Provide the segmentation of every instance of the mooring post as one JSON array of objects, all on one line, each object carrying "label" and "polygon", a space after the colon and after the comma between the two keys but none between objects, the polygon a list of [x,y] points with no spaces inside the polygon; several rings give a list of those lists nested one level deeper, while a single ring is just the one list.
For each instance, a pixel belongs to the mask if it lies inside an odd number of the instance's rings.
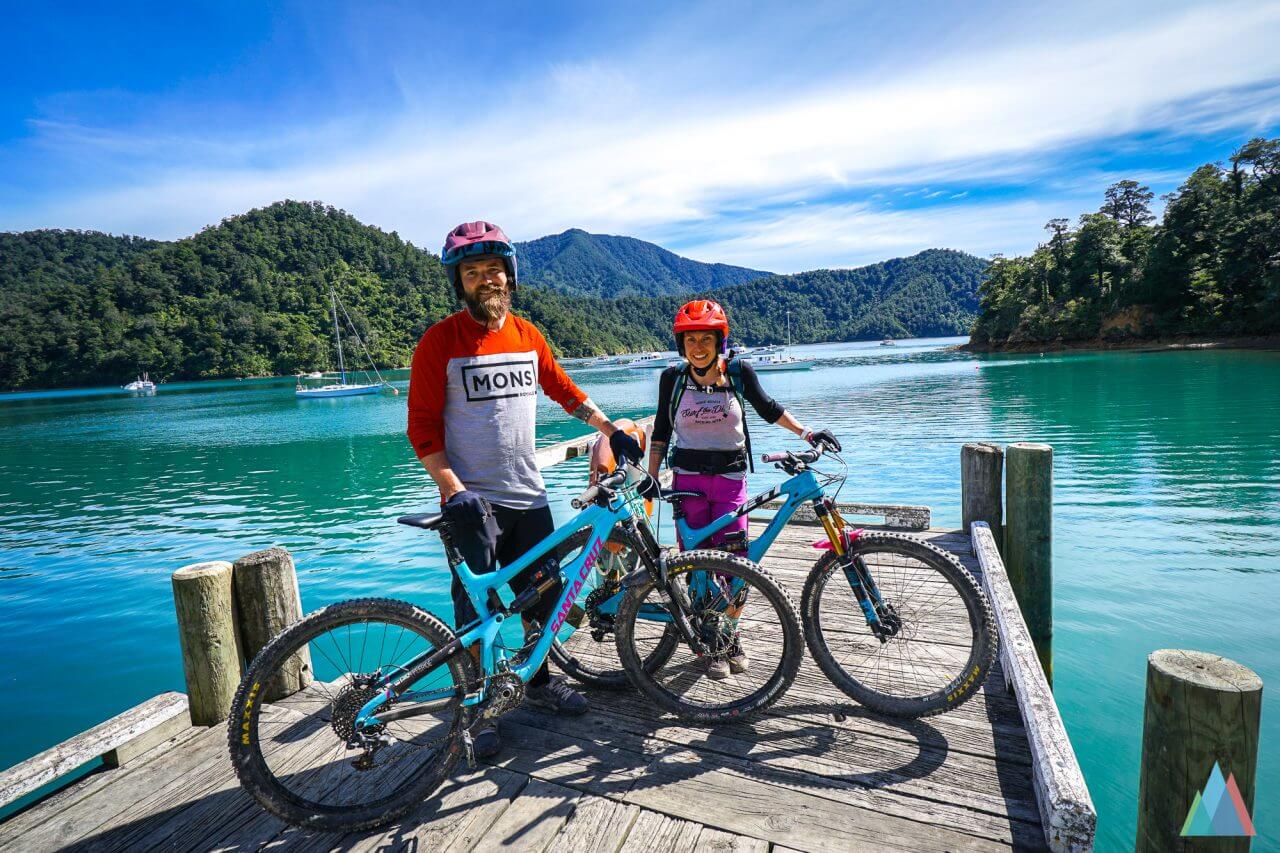
[{"label": "mooring post", "polygon": [[1006,490],[1004,556],[1007,572],[1048,682],[1052,685],[1052,447],[1046,444],[1021,442],[1006,447]]},{"label": "mooring post", "polygon": [[[270,640],[286,628],[303,617],[294,561],[288,551],[280,547],[272,547],[246,555],[235,562],[233,568],[233,582],[242,650],[246,661],[251,661]],[[304,648],[290,658],[263,688],[265,701],[273,701],[292,694],[308,686],[312,680],[312,666],[308,648]]]},{"label": "mooring post", "polygon": [[1136,851],[1248,850],[1251,841],[1262,690],[1262,680],[1249,668],[1217,655],[1202,652],[1166,649],[1155,651],[1148,657]]},{"label": "mooring post", "polygon": [[190,564],[173,573],[172,583],[187,690],[190,716],[193,725],[211,726],[225,722],[241,677],[241,655],[235,621],[232,582],[232,564],[224,561]]},{"label": "mooring post", "polygon": [[1002,485],[1003,477],[1003,451],[1000,445],[987,442],[974,442],[963,445],[961,452],[962,526],[967,533],[973,521],[982,521],[988,524],[997,543],[1002,543],[1003,519]]}]

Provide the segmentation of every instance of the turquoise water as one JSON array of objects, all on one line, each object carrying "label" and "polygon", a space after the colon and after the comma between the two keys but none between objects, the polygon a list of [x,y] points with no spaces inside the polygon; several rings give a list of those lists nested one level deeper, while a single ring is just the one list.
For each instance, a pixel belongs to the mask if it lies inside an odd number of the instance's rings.
[{"label": "turquoise water", "polygon": [[[844,439],[852,469],[844,498],[930,505],[940,525],[959,525],[958,447],[967,440],[1044,440],[1055,446],[1055,667],[1057,696],[1100,814],[1099,849],[1132,849],[1146,654],[1160,647],[1196,648],[1225,654],[1255,669],[1271,685],[1280,685],[1280,499],[1280,352],[1087,353],[976,357],[942,349],[956,340],[902,342],[895,348],[859,343],[795,347],[797,354],[820,359],[820,371],[766,374],[766,387],[806,424],[828,426]],[[398,514],[431,508],[435,498],[403,435],[405,395],[295,401],[290,380],[164,384],[153,398],[106,391],[0,396],[0,767],[5,767],[159,692],[184,687],[169,588],[169,573],[190,561],[230,559],[272,543],[287,546],[298,561],[304,608],[368,593],[407,598],[435,609],[446,605],[446,571],[437,539],[393,523]],[[651,414],[657,372],[622,371],[576,373],[593,398],[614,416]],[[1266,696],[1255,819],[1264,849],[1280,800],[1280,709]],[[585,479],[579,460],[546,472],[558,520],[569,518],[568,500]],[[544,401],[539,440],[551,442],[582,433],[582,426]],[[756,422],[752,437],[758,453],[797,445],[795,438]],[[781,479],[775,471],[760,471],[752,481],[762,487]]]}]

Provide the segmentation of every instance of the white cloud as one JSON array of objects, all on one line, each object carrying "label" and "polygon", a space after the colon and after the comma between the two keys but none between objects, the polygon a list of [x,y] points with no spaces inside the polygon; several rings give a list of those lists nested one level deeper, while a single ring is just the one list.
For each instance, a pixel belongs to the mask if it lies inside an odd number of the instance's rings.
[{"label": "white cloud", "polygon": [[[1158,127],[1177,132],[1247,126],[1277,115],[1275,91],[1261,86],[1280,77],[1280,5],[1268,4],[1195,10],[1096,38],[1032,43],[908,62],[900,75],[855,79],[751,104],[718,98],[713,84],[677,92],[647,92],[625,68],[590,61],[552,66],[538,99],[490,113],[462,113],[449,122],[430,112],[398,115],[372,141],[335,143],[319,156],[311,145],[299,159],[260,168],[175,165],[157,170],[144,182],[45,200],[0,213],[0,228],[79,227],[175,238],[235,212],[286,197],[325,200],[434,250],[442,234],[460,219],[485,217],[502,223],[521,240],[572,227],[651,238],[707,228],[723,237],[680,240],[691,255],[778,269],[838,265],[867,259],[865,246],[896,253],[921,241],[984,253],[1000,250],[1000,226],[1022,230],[1025,222],[1060,214],[1036,204],[942,206],[937,212],[887,213],[864,207],[822,206],[821,200],[850,190],[900,184],[965,185],[1053,174],[1053,152],[1090,141]],[[848,215],[849,251],[841,258],[803,251],[783,238],[800,236],[816,211]],[[788,215],[750,212],[781,203],[792,205]],[[1006,233],[1005,241],[1021,249],[1026,242]]]},{"label": "white cloud", "polygon": [[982,256],[1030,250],[1044,238],[1043,226],[1050,218],[1061,213],[1067,200],[1056,198],[1050,201],[1019,201],[939,205],[903,211],[877,209],[867,203],[830,205],[753,222],[745,233],[724,235],[706,242],[689,253],[701,260],[711,260],[778,272],[793,272],[807,269],[851,267],[915,253],[930,248],[956,248]]}]

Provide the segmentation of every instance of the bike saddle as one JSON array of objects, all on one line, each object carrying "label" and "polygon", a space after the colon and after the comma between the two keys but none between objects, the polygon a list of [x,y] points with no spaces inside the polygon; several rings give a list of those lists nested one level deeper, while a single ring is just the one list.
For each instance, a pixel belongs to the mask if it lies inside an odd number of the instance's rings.
[{"label": "bike saddle", "polygon": [[432,530],[439,526],[444,518],[444,513],[430,513],[407,515],[401,517],[397,519],[398,523],[416,527],[426,530]]}]

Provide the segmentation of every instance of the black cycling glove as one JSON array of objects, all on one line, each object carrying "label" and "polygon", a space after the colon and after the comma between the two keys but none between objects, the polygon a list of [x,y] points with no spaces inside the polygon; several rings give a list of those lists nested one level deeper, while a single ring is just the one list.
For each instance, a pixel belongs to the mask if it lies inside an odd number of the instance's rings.
[{"label": "black cycling glove", "polygon": [[443,511],[446,517],[450,522],[475,527],[483,523],[490,510],[489,504],[482,496],[475,492],[467,490],[463,490],[456,493],[447,500],[443,506]]},{"label": "black cycling glove", "polygon": [[615,459],[620,466],[624,460],[638,465],[642,456],[642,451],[636,439],[624,430],[618,429],[609,438],[609,445]]},{"label": "black cycling glove", "polygon": [[646,476],[639,486],[637,490],[640,495],[647,499],[656,499],[660,497],[661,491],[660,480],[655,476]]},{"label": "black cycling glove", "polygon": [[841,444],[829,430],[825,429],[811,430],[805,434],[805,440],[813,447],[818,448],[821,446],[833,451],[838,452],[842,450]]}]

